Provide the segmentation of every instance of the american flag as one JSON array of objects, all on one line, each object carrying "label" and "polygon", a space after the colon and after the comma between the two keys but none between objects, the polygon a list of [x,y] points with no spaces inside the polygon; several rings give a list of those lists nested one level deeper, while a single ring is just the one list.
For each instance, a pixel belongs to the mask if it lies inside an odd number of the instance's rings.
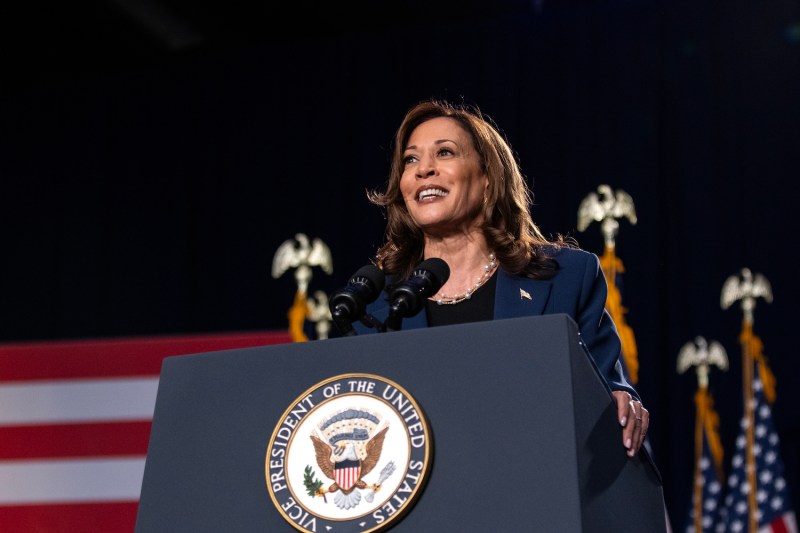
[{"label": "american flag", "polygon": [[[700,452],[696,458],[693,498],[689,513],[686,529],[686,533],[712,533],[717,531],[716,527],[719,519],[720,505],[722,499],[721,452],[716,427],[718,416],[711,406],[710,397],[705,389],[700,389],[697,395],[698,413],[697,427],[700,434]],[[711,440],[715,441],[719,451],[716,455],[712,452]],[[700,511],[699,522],[696,518],[696,510]]]},{"label": "american flag", "polygon": [[[783,475],[784,468],[780,455],[779,438],[774,426],[769,405],[765,396],[763,384],[756,376],[753,380],[753,411],[754,425],[753,456],[755,460],[755,487],[751,487],[747,474],[747,445],[749,425],[746,414],[742,419],[740,426],[740,433],[736,441],[736,450],[728,479],[728,491],[716,531],[720,533],[799,533],[795,513],[793,509],[788,485]],[[750,531],[750,491],[754,491],[756,508],[754,516],[757,531]],[[759,375],[757,362],[755,376]]]},{"label": "american flag", "polygon": [[253,333],[129,339],[0,344],[0,531],[20,533],[132,532],[134,528],[162,359],[169,356],[290,342],[290,334],[282,332]]}]

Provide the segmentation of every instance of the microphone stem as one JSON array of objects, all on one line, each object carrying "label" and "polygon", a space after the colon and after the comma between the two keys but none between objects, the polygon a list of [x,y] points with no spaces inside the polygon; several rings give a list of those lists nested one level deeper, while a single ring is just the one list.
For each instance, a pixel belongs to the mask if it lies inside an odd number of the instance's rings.
[{"label": "microphone stem", "polygon": [[384,325],[385,331],[401,331],[403,312],[407,306],[405,304],[406,302],[404,298],[398,298],[390,307],[389,313]]},{"label": "microphone stem", "polygon": [[402,317],[398,316],[392,316],[390,315],[387,319],[384,325],[384,331],[400,331],[402,327]]},{"label": "microphone stem", "polygon": [[342,306],[336,306],[331,313],[333,320],[340,332],[344,336],[353,336],[357,334],[349,319],[346,309]]},{"label": "microphone stem", "polygon": [[360,320],[362,324],[368,327],[376,329],[377,332],[384,332],[384,324],[380,322],[377,318],[370,314],[365,314]]}]

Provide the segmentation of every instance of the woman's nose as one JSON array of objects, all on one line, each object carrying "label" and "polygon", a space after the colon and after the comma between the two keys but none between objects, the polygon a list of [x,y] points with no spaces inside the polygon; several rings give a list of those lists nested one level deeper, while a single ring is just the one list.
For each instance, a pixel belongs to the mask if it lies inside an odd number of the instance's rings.
[{"label": "woman's nose", "polygon": [[417,176],[421,178],[426,178],[431,176],[435,174],[436,170],[435,165],[435,160],[431,157],[425,156],[421,158],[417,167]]}]

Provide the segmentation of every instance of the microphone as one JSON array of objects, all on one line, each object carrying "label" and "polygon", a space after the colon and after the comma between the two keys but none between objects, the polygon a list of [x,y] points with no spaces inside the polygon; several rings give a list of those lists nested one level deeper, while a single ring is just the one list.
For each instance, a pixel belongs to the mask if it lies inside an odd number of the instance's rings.
[{"label": "microphone", "polygon": [[382,270],[373,264],[369,264],[360,268],[349,280],[346,286],[336,291],[329,300],[329,306],[333,320],[342,334],[346,336],[351,336],[356,334],[351,324],[357,320],[363,319],[367,305],[376,299],[385,286],[385,277]]},{"label": "microphone", "polygon": [[416,266],[410,278],[404,281],[393,288],[390,295],[390,308],[386,326],[386,330],[399,330],[402,317],[411,317],[417,314],[422,308],[426,299],[436,293],[448,280],[450,273],[449,267],[445,261],[439,258],[430,258],[423,261]]}]

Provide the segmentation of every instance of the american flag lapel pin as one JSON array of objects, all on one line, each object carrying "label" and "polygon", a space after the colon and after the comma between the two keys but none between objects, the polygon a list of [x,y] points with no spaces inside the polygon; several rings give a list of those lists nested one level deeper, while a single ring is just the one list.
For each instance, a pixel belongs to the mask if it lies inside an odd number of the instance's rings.
[{"label": "american flag lapel pin", "polygon": [[525,299],[533,301],[531,296],[528,292],[521,288],[519,289],[520,293],[520,300]]}]

